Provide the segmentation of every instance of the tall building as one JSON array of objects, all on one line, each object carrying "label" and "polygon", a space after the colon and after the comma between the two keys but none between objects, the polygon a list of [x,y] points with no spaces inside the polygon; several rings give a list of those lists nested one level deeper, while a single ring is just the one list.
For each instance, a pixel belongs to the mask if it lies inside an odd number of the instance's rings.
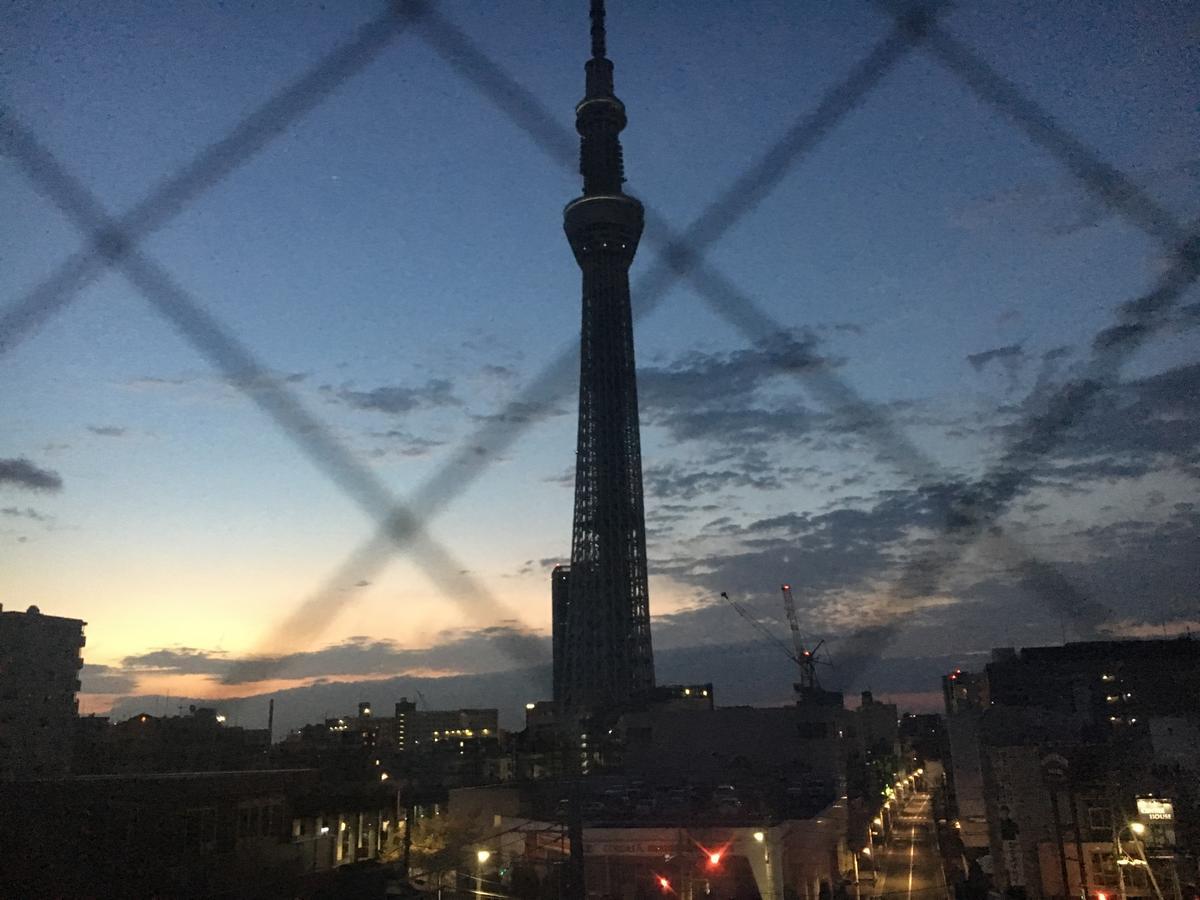
[{"label": "tall building", "polygon": [[989,705],[986,674],[957,670],[942,677],[947,733],[952,763],[950,785],[952,789],[954,814],[958,824],[959,836],[968,857],[973,858],[985,852],[989,845],[988,825],[983,772],[980,725],[984,711]]},{"label": "tall building", "polygon": [[570,585],[570,567],[559,565],[554,567],[551,577],[552,615],[552,671],[553,697],[561,699],[563,694],[562,686],[564,677],[566,651],[568,639],[567,628],[567,614]]},{"label": "tall building", "polygon": [[40,776],[61,774],[69,771],[77,712],[76,692],[81,688],[78,676],[82,665],[81,650],[84,645],[84,621],[41,614],[37,606],[30,606],[26,612],[4,612],[0,604],[0,776]]},{"label": "tall building", "polygon": [[613,64],[606,57],[603,1],[591,0],[592,57],[586,64],[586,95],[576,108],[576,127],[581,137],[580,164],[584,192],[564,209],[564,228],[582,275],[581,363],[574,513],[570,572],[565,597],[554,605],[556,635],[561,628],[563,640],[555,644],[555,700],[565,710],[616,708],[654,684],[649,615],[642,474],[632,321],[628,274],[644,226],[641,202],[623,192],[624,170],[619,134],[626,124],[625,108],[613,92]]}]

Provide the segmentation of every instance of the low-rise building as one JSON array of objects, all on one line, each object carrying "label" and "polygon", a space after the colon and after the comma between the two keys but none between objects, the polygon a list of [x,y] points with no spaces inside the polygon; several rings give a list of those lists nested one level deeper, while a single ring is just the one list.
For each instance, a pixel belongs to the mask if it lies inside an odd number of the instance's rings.
[{"label": "low-rise building", "polygon": [[0,847],[0,884],[6,897],[293,896],[306,882],[338,868],[373,859],[394,848],[398,838],[395,793],[376,787],[330,792],[316,770],[267,770],[263,771],[75,776],[0,782]]}]

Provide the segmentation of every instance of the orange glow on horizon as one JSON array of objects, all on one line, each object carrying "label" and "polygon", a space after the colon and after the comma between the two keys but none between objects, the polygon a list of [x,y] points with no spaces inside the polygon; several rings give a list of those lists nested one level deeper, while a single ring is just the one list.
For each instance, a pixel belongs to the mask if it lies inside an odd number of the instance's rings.
[{"label": "orange glow on horizon", "polygon": [[127,696],[142,696],[146,695],[214,700],[238,699],[297,688],[307,687],[317,683],[343,683],[381,681],[399,677],[437,678],[455,676],[463,673],[451,670],[423,669],[409,669],[395,672],[362,674],[342,674],[270,679],[232,684],[223,683],[218,676],[203,674],[183,674],[152,672],[137,675],[137,688],[128,694],[80,694],[80,707],[90,713],[107,711],[117,699]]}]

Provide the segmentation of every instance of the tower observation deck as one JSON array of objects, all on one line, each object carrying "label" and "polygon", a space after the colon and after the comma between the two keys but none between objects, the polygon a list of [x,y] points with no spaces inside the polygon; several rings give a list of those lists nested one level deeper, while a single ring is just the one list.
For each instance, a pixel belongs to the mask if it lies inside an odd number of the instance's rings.
[{"label": "tower observation deck", "polygon": [[625,107],[613,92],[613,64],[605,55],[604,0],[591,0],[592,57],[586,62],[586,95],[575,109],[584,192],[564,209],[564,229],[582,274],[582,311],[579,410],[571,565],[554,605],[554,698],[563,710],[614,709],[655,684],[649,620],[642,471],[631,306],[628,273],[644,226],[641,202],[623,192],[624,168],[619,134],[626,125]]}]

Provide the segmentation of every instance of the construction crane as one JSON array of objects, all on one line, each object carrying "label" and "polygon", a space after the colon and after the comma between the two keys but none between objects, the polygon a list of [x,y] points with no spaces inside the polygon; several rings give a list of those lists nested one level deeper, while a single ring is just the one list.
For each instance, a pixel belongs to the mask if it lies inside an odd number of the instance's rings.
[{"label": "construction crane", "polygon": [[798,666],[803,666],[801,659],[796,656],[791,649],[773,633],[760,621],[751,614],[744,606],[730,598],[726,592],[721,592],[720,597],[727,601],[739,616],[745,620],[761,634],[769,640],[777,647],[791,660]]},{"label": "construction crane", "polygon": [[794,648],[794,656],[800,671],[800,681],[797,687],[802,693],[815,690],[819,687],[815,669],[817,652],[824,643],[823,640],[810,650],[804,646],[790,584],[782,584],[781,588],[786,615],[791,629]]}]

